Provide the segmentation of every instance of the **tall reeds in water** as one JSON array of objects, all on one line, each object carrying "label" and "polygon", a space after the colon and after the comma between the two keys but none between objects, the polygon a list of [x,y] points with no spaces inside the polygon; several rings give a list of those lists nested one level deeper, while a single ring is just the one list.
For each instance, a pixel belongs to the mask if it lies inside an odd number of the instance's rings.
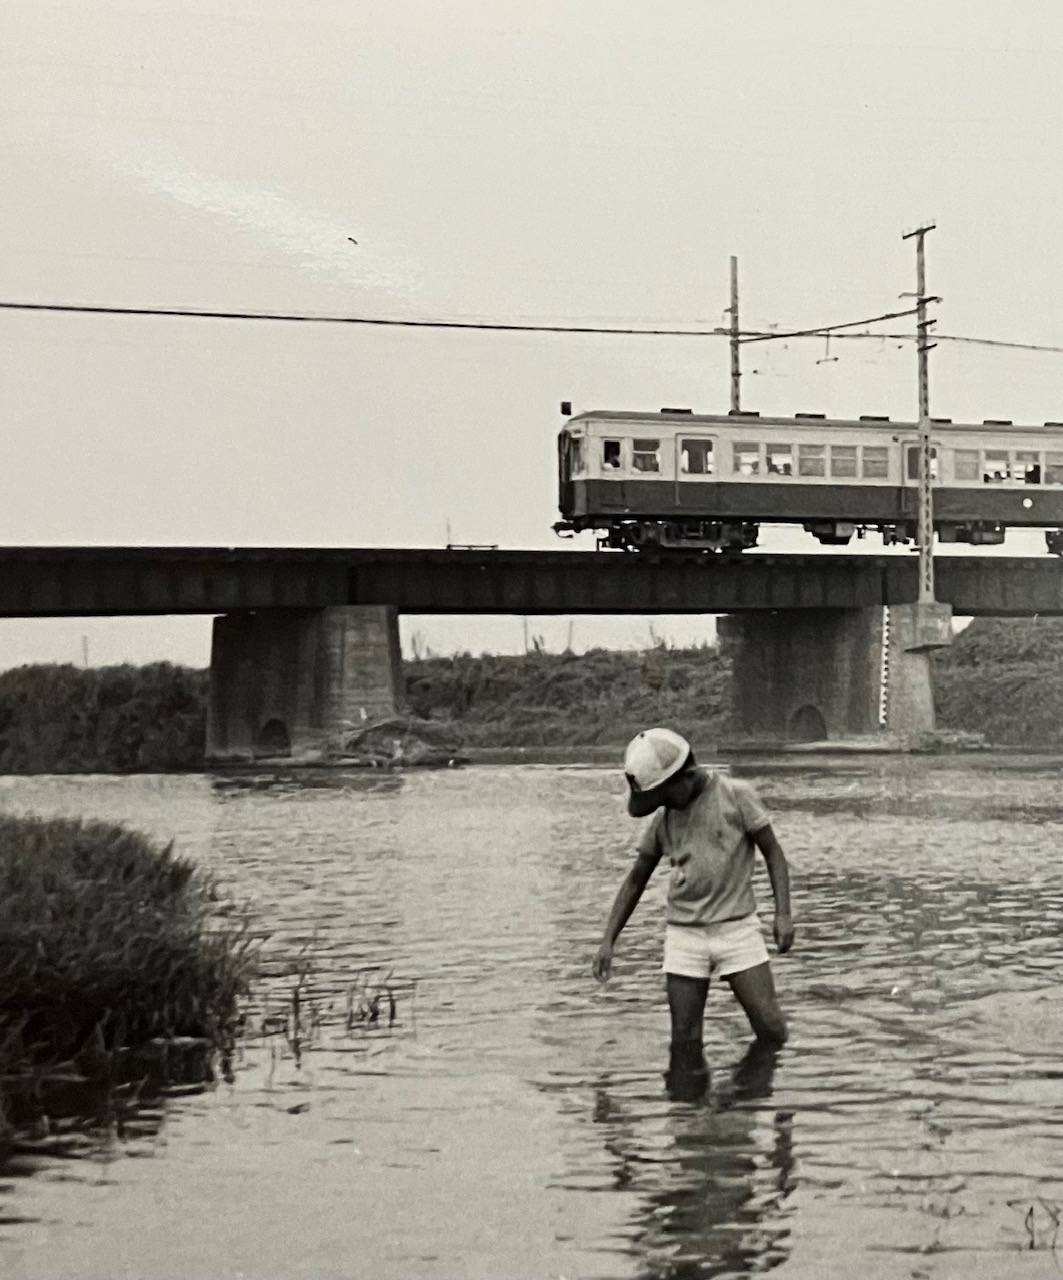
[{"label": "tall reeds in water", "polygon": [[80,1081],[127,1079],[147,1062],[166,1061],[168,1045],[199,1046],[208,1058],[214,1049],[225,1049],[235,1033],[238,1003],[252,973],[250,939],[211,881],[197,872],[192,863],[127,828],[97,822],[0,816],[0,1100],[9,1118],[24,1110],[49,1080]]}]

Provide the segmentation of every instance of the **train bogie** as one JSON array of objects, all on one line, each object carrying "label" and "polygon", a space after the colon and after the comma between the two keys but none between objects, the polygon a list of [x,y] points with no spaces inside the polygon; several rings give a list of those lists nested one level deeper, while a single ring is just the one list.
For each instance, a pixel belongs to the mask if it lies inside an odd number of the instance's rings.
[{"label": "train bogie", "polygon": [[661,550],[742,551],[756,546],[760,527],[754,522],[715,521],[695,520],[672,521],[635,520],[613,522],[598,538],[598,547],[623,550]]}]

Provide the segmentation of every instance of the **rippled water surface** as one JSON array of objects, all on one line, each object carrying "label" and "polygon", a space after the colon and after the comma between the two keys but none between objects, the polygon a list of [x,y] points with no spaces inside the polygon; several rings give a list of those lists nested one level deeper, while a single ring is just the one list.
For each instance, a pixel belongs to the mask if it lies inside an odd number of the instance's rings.
[{"label": "rippled water surface", "polygon": [[[790,1277],[1043,1277],[1063,1271],[1052,1250],[1063,1203],[1063,995],[1063,815],[1058,761],[818,758],[742,764],[768,802],[793,869],[798,935],[794,952],[773,962],[793,1037],[771,1072],[737,1073],[748,1033],[726,986],[712,990],[706,1027],[713,1089],[703,1105],[669,1102],[663,1088],[668,1021],[659,971],[665,877],[659,872],[622,939],[612,982],[599,989],[589,964],[612,896],[629,863],[636,826],[623,815],[617,774],[588,768],[502,767],[396,777],[0,779],[0,810],[117,818],[175,842],[253,906],[269,960],[234,1083],[179,1099],[125,1132],[103,1135],[78,1158],[41,1151],[9,1169],[0,1188],[0,1273],[22,1277],[708,1277],[771,1271]],[[356,1012],[388,974],[396,1009],[371,1026]],[[289,1012],[294,973],[310,961],[296,1046]],[[766,876],[757,872],[762,910],[771,909]]]}]

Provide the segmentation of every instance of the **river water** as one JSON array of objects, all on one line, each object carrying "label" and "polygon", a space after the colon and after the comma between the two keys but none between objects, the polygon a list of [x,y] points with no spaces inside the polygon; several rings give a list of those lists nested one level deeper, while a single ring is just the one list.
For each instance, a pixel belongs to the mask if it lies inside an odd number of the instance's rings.
[{"label": "river water", "polygon": [[[725,984],[711,991],[706,1031],[713,1087],[703,1104],[670,1102],[663,1088],[668,1022],[659,970],[665,876],[659,871],[621,941],[611,983],[599,988],[588,969],[610,900],[629,863],[636,825],[624,816],[617,773],[591,768],[505,766],[391,777],[216,778],[182,777],[0,779],[0,810],[119,819],[178,845],[252,908],[268,962],[232,1083],[168,1099],[135,1122],[94,1136],[73,1152],[41,1147],[6,1170],[0,1189],[0,1274],[16,1277],[709,1277],[774,1272],[781,1277],[1041,1277],[1058,1274],[1054,1236],[1063,1208],[1063,822],[1059,762],[1016,758],[786,758],[734,766],[757,783],[792,863],[798,935],[793,952],[772,962],[793,1035],[774,1067],[736,1072],[749,1034]],[[770,887],[758,870],[761,911],[770,919]],[[300,1023],[293,1021],[291,990],[300,984]]]}]

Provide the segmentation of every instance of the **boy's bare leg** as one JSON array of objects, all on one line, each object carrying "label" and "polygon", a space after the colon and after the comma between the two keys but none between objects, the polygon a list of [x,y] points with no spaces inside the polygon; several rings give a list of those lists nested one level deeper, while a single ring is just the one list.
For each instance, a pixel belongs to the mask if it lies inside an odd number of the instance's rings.
[{"label": "boy's bare leg", "polygon": [[703,1049],[703,1017],[709,985],[708,980],[669,973],[665,976],[671,1021],[671,1069],[683,1071],[704,1071],[706,1067]]},{"label": "boy's bare leg", "polygon": [[779,1046],[758,1040],[753,1040],[732,1073],[732,1084],[735,1098],[748,1099],[767,1097],[771,1095],[774,1073],[779,1053]]},{"label": "boy's bare leg", "polygon": [[766,1045],[782,1046],[788,1038],[787,1022],[777,999],[770,963],[766,961],[747,970],[728,975],[726,979],[730,984],[735,995],[746,1014],[757,1040]]}]

